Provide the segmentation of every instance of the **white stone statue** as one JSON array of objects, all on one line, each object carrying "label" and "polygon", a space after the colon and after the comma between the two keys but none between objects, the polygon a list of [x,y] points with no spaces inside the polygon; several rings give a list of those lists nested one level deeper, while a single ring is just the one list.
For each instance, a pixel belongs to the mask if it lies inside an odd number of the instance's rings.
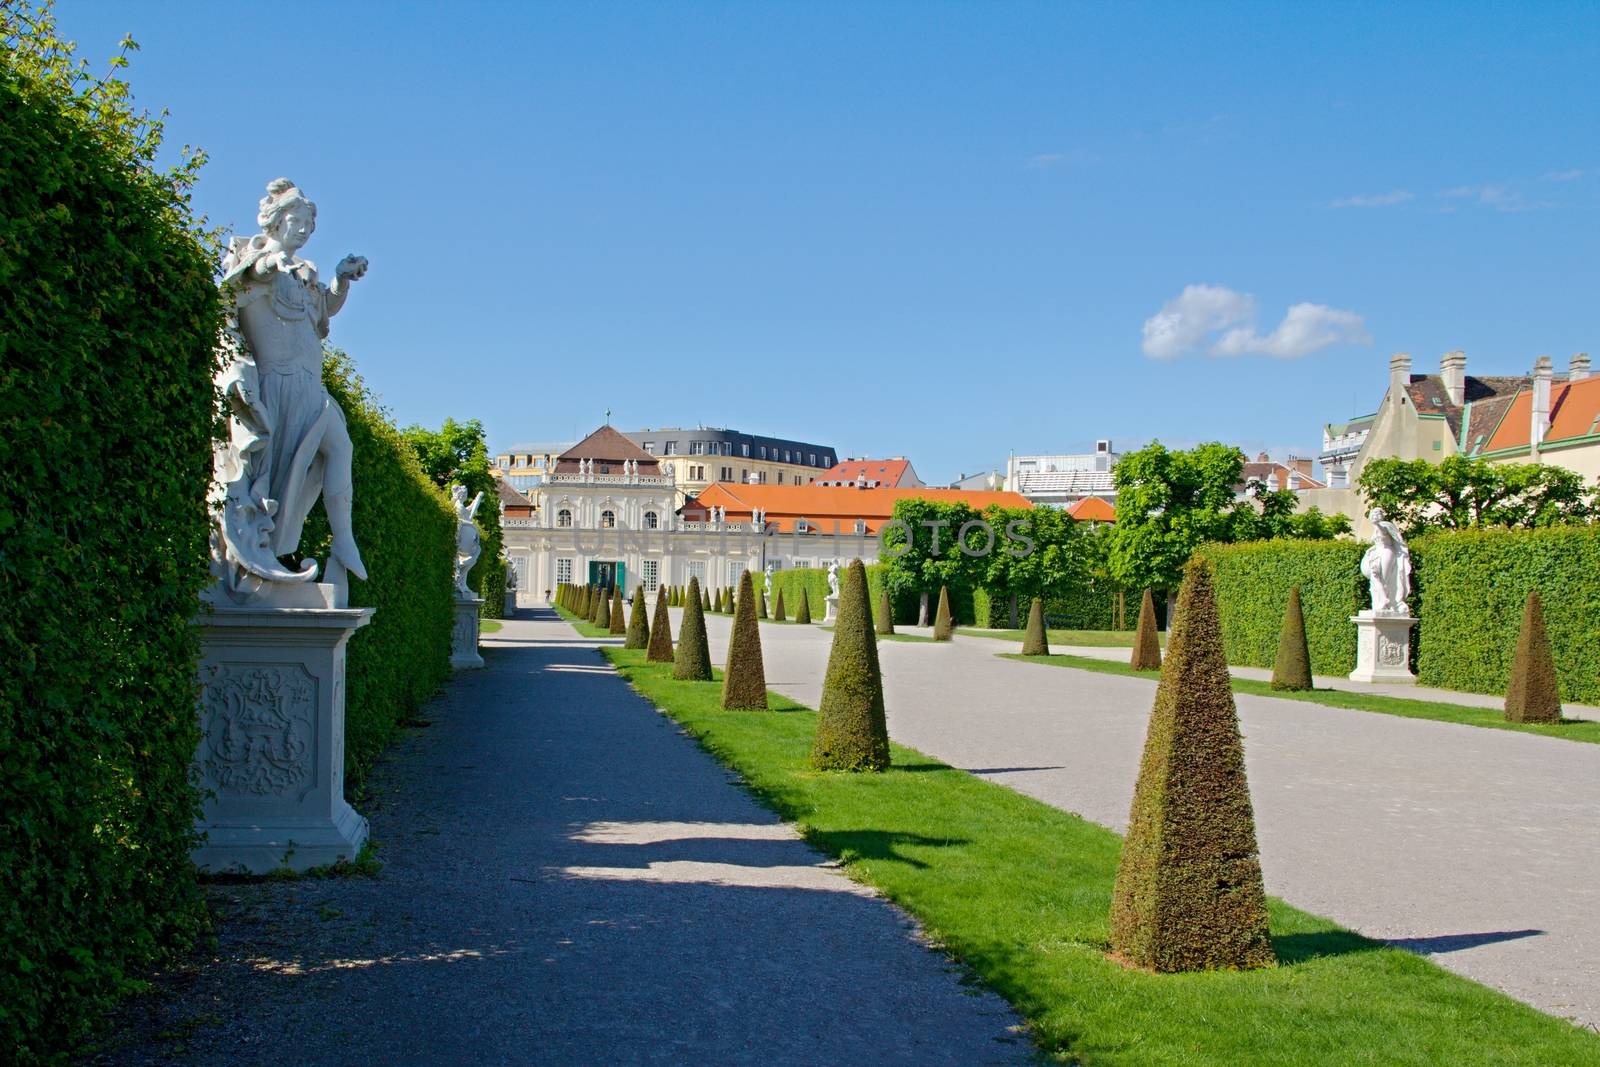
[{"label": "white stone statue", "polygon": [[838,598],[840,590],[838,573],[839,569],[838,560],[830,560],[827,570],[827,579],[829,584],[830,596]]},{"label": "white stone statue", "polygon": [[458,517],[458,528],[455,564],[455,584],[458,597],[471,597],[473,593],[467,583],[468,575],[481,553],[481,539],[474,521],[475,513],[482,501],[483,493],[479,492],[470,502],[466,501],[466,488],[455,483],[450,489],[452,504]]},{"label": "white stone statue", "polygon": [[1406,615],[1408,611],[1405,601],[1411,589],[1411,555],[1397,526],[1388,520],[1382,508],[1374,507],[1367,516],[1373,525],[1372,544],[1360,561],[1360,572],[1369,579],[1373,615]]},{"label": "white stone statue", "polygon": [[290,180],[281,177],[269,183],[257,215],[261,234],[232,238],[222,266],[226,316],[217,384],[226,404],[227,434],[214,451],[212,571],[232,599],[243,602],[279,583],[307,583],[316,578],[317,564],[307,561],[299,572],[287,569],[277,558],[297,552],[304,521],[320,494],[333,532],[331,549],[323,579],[334,587],[337,605],[346,603],[348,576],[367,577],[351,528],[352,448],[343,413],[322,384],[322,341],[328,335],[330,317],[343,307],[351,283],[366,274],[367,259],[352,255],[339,261],[332,284],[321,284],[314,264],[296,256],[315,230],[316,207]]},{"label": "white stone statue", "polygon": [[774,562],[768,562],[764,571],[764,578],[765,592],[770,601],[772,594],[773,577],[776,569]]}]

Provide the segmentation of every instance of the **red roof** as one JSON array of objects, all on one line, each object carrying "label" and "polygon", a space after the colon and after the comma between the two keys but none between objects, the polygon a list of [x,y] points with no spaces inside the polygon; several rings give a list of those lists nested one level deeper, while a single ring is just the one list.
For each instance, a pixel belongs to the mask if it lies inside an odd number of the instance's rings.
[{"label": "red roof", "polygon": [[1067,507],[1067,513],[1076,521],[1101,522],[1115,522],[1115,507],[1110,503],[1101,497],[1085,497]]},{"label": "red roof", "polygon": [[1000,491],[972,491],[918,487],[857,488],[850,486],[751,484],[720,482],[710,485],[680,510],[686,519],[699,522],[713,505],[724,509],[729,522],[749,521],[754,508],[764,511],[767,523],[776,526],[778,532],[793,532],[796,520],[803,518],[818,527],[814,532],[829,534],[836,532],[853,533],[856,520],[864,520],[867,533],[877,534],[892,515],[895,502],[909,498],[964,503],[978,510],[994,505],[1011,508],[1030,508],[1030,502],[1019,494]]},{"label": "red roof", "polygon": [[561,473],[572,473],[578,470],[580,460],[594,460],[601,473],[611,473],[606,468],[613,464],[620,466],[626,460],[636,461],[641,474],[659,474],[659,464],[657,459],[609,425],[604,425],[559,455],[554,469]]},{"label": "red roof", "polygon": [[[1597,432],[1596,422],[1600,420],[1600,377],[1591,377],[1574,382],[1556,382],[1551,387],[1551,422],[1544,438],[1545,444],[1552,444],[1564,439],[1583,436]],[[1483,447],[1484,451],[1529,447],[1532,417],[1532,389],[1523,389],[1516,394],[1491,437]]]},{"label": "red roof", "polygon": [[910,468],[910,462],[903,458],[890,459],[848,459],[840,461],[817,477],[816,481],[854,483],[861,479],[882,487],[898,487],[905,478]]}]

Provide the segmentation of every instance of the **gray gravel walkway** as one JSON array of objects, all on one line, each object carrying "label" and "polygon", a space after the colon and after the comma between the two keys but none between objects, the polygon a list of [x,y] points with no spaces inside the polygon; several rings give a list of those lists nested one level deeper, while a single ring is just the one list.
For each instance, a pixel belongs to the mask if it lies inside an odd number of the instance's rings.
[{"label": "gray gravel walkway", "polygon": [[[1267,889],[1285,900],[1362,932],[1429,955],[1442,965],[1550,1012],[1600,1029],[1600,746],[1264,697],[1238,696]],[[950,643],[880,642],[890,733],[901,743],[1119,831],[1125,827],[1156,682],[998,658],[1005,646],[994,639],[958,636]],[[814,707],[818,700],[831,634],[818,626],[763,625],[768,685]],[[729,619],[712,615],[708,626],[714,662],[724,659]]]},{"label": "gray gravel walkway", "polygon": [[804,1064],[865,1062],[973,1064],[1034,1062],[1033,1047],[1010,1008],[924,944],[907,916],[843,876],[735,784],[724,769],[626,686],[587,642],[551,612],[524,613],[484,641],[487,670],[458,676],[423,713],[433,724],[401,741],[359,807],[370,817],[384,866],[378,877],[212,886],[210,892],[224,916],[215,957],[159,980],[157,994],[131,1002],[110,1048],[93,1061],[120,1064]]}]

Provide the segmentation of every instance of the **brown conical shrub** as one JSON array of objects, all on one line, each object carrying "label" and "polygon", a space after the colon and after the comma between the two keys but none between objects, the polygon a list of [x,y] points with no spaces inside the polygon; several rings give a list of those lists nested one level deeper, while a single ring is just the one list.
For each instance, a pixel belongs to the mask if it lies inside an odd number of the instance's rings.
[{"label": "brown conical shrub", "polygon": [[877,616],[875,623],[877,635],[883,636],[895,634],[891,598],[886,590],[881,593],[879,600]]},{"label": "brown conical shrub", "polygon": [[1151,716],[1115,886],[1110,919],[1112,952],[1132,965],[1161,972],[1253,968],[1274,964],[1243,749],[1209,567],[1197,558],[1186,566],[1174,625]]},{"label": "brown conical shrub", "polygon": [[697,578],[691,577],[688,585],[687,596],[674,662],[674,678],[681,680],[709,681],[714,678],[709,654],[704,619],[704,599],[708,596],[699,588]]},{"label": "brown conical shrub", "polygon": [[[700,592],[698,601],[704,614],[712,611],[712,606],[709,591],[702,589]],[[696,580],[691,578],[691,587],[695,585]]]},{"label": "brown conical shrub", "polygon": [[1289,691],[1307,691],[1314,688],[1309,663],[1309,653],[1299,587],[1292,588],[1286,605],[1278,649],[1270,684],[1271,689]]},{"label": "brown conical shrub", "polygon": [[609,633],[614,634],[625,634],[627,629],[627,622],[622,593],[619,584],[613,588],[609,614]]},{"label": "brown conical shrub", "polygon": [[1541,600],[1538,591],[1530,591],[1525,604],[1523,617],[1505,701],[1505,717],[1507,721],[1521,723],[1552,723],[1561,721],[1562,714],[1558,680],[1543,617]]},{"label": "brown conical shrub", "polygon": [[951,641],[953,630],[953,621],[950,606],[947,586],[941,586],[933,632],[933,640],[938,641]]},{"label": "brown conical shrub", "polygon": [[756,611],[758,620],[763,620],[768,618],[768,614],[767,603],[764,590],[758,589],[756,592]]},{"label": "brown conical shrub", "polygon": [[1146,588],[1143,592],[1131,656],[1130,664],[1134,670],[1143,671],[1160,670],[1162,663],[1162,657],[1153,598],[1150,590]]},{"label": "brown conical shrub", "polygon": [[838,611],[810,761],[813,767],[825,770],[878,771],[890,766],[890,756],[877,645],[873,632],[864,565],[855,559],[844,573]]},{"label": "brown conical shrub", "polygon": [[783,622],[787,621],[785,611],[784,593],[781,585],[776,592],[774,601],[773,616],[774,621]]},{"label": "brown conical shrub", "polygon": [[636,587],[631,606],[626,636],[623,646],[626,649],[647,649],[649,642],[649,625],[647,617],[646,598],[642,585]]},{"label": "brown conical shrub", "polygon": [[589,591],[587,585],[579,589],[573,610],[573,613],[586,620],[590,612]]},{"label": "brown conical shrub", "polygon": [[797,592],[798,606],[795,612],[794,621],[799,624],[810,624],[812,620],[809,604],[809,593],[802,581]]},{"label": "brown conical shrub", "polygon": [[610,598],[606,587],[597,587],[594,595],[591,615],[589,622],[593,625],[609,629],[610,613]]},{"label": "brown conical shrub", "polygon": [[646,661],[650,662],[673,663],[675,658],[668,607],[670,598],[666,589],[658,589],[653,620],[650,630]]},{"label": "brown conical shrub", "polygon": [[1032,600],[1026,627],[1022,650],[1022,656],[1049,656],[1048,642],[1044,621],[1042,599],[1035,596]]},{"label": "brown conical shrub", "polygon": [[721,706],[728,710],[764,710],[768,708],[759,626],[755,611],[753,583],[749,573],[745,571],[740,581],[724,675]]}]

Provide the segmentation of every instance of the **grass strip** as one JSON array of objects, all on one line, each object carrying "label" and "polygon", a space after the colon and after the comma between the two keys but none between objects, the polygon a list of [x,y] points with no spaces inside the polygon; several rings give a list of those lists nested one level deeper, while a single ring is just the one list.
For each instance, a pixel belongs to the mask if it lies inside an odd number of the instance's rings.
[{"label": "grass strip", "polygon": [[500,632],[503,628],[503,623],[497,620],[483,619],[480,622],[480,633],[493,633]]},{"label": "grass strip", "polygon": [[554,607],[561,617],[574,626],[582,636],[586,637],[621,641],[623,636],[611,633],[608,625],[603,626],[592,624],[560,606]]},{"label": "grass strip", "polygon": [[1384,946],[1273,899],[1269,903],[1279,967],[1257,971],[1162,976],[1127,970],[1105,958],[1108,910],[1121,841],[1113,832],[900,746],[893,746],[894,768],[880,774],[815,773],[806,765],[816,713],[772,692],[770,712],[722,711],[717,682],[678,682],[668,665],[644,663],[643,653],[609,647],[601,650],[641,694],[682,725],[705,749],[742,776],[748,788],[822,851],[842,860],[851,876],[874,887],[919,918],[929,935],[1011,1003],[1028,1020],[1040,1045],[1061,1061],[1096,1065],[1303,1064],[1600,1064],[1600,1037],[1452,974],[1411,953]]},{"label": "grass strip", "polygon": [[[1330,689],[1315,689],[1308,691],[1274,691],[1266,681],[1233,677],[1231,686],[1236,693],[1310,702],[1330,706],[1410,718],[1425,719],[1493,729],[1528,733],[1585,743],[1600,743],[1600,721],[1565,719],[1555,724],[1508,723],[1499,709],[1411,699]],[[1003,658],[1140,678],[1153,682],[1158,679],[1157,673],[1135,671],[1128,664],[1073,655],[1053,655],[1045,657],[1024,657],[1019,654],[1000,654]]]},{"label": "grass strip", "polygon": [[[1047,639],[1050,643],[1064,646],[1133,648],[1134,631],[1047,629]],[[956,633],[963,635],[1022,642],[1025,632],[1021,629],[991,629],[972,627],[957,627]],[[1163,631],[1159,636],[1164,648],[1167,635]]]}]

